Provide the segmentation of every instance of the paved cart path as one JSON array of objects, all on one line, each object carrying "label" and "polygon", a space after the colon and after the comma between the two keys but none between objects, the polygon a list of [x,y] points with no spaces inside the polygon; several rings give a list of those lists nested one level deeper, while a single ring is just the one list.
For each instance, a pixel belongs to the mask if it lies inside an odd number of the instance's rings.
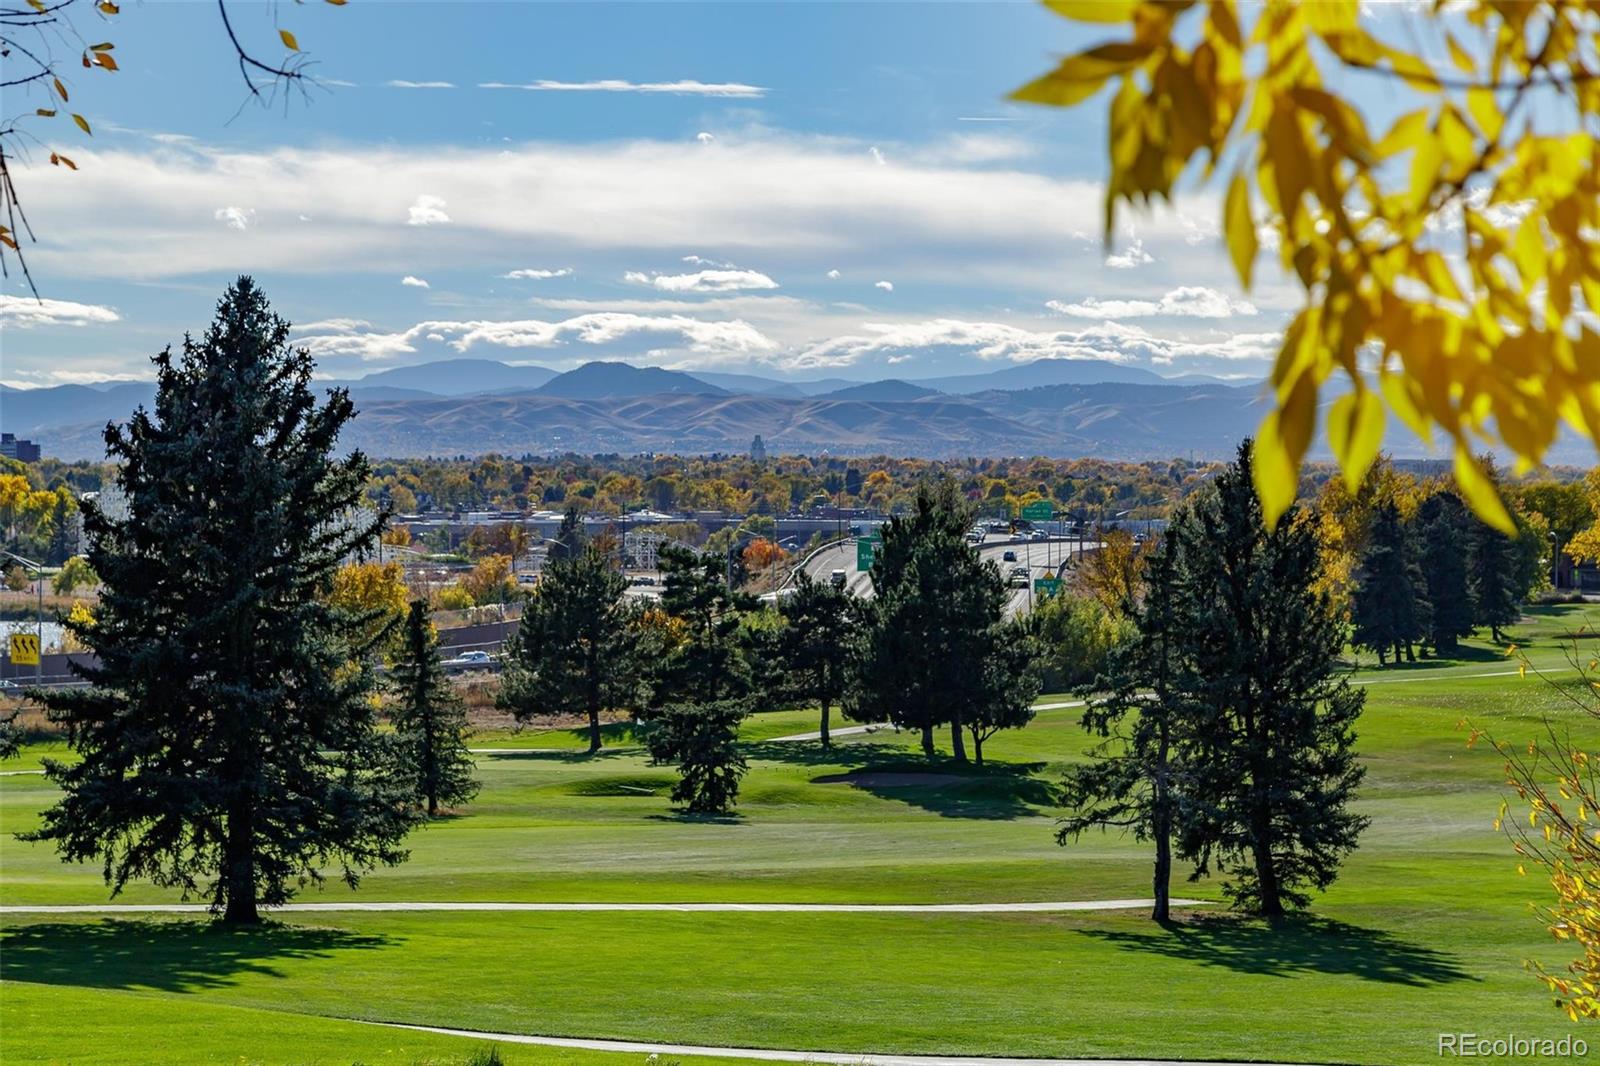
[{"label": "paved cart path", "polygon": [[[512,1033],[496,1033],[397,1023],[370,1022],[385,1027],[507,1043],[626,1053],[743,1058],[779,1062],[815,1063],[824,1066],[1229,1066],[1225,1063],[1144,1059],[1012,1058],[976,1056],[882,1054],[854,1052],[844,1053],[809,1050],[788,1050],[668,1044],[642,1041],[536,1036]],[[1286,1064],[1259,1063],[1254,1066],[1282,1066]]]}]

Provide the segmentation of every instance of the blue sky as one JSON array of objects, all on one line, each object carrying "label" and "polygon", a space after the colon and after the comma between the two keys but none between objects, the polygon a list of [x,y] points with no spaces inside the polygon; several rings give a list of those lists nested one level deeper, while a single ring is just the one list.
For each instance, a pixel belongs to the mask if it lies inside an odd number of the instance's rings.
[{"label": "blue sky", "polygon": [[[203,3],[131,3],[103,30],[79,16],[84,37],[115,40],[118,74],[67,67],[72,103],[95,127],[88,139],[59,120],[30,127],[80,165],[70,174],[37,154],[18,182],[41,242],[28,252],[46,304],[34,304],[14,276],[0,294],[0,381],[23,386],[149,375],[148,356],[206,323],[219,290],[237,273],[254,273],[330,377],[464,355],[565,368],[596,358],[785,376],[910,377],[990,369],[1045,356],[1109,358],[1172,375],[1262,376],[1296,295],[1270,271],[1249,298],[1239,291],[1216,234],[1217,200],[1206,191],[1122,227],[1109,257],[1098,239],[1104,154],[1103,100],[1066,112],[1007,104],[1004,95],[1066,53],[1103,37],[1030,4],[657,4],[353,3],[233,4],[238,33],[264,59],[284,56],[279,26],[295,34],[325,87],[272,109],[250,106],[214,8]],[[6,98],[7,114],[46,103]]]}]

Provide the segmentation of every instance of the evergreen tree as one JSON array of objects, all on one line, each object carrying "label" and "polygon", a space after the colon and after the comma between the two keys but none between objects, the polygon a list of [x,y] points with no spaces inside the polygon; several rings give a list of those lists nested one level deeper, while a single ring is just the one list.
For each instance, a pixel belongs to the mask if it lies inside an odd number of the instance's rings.
[{"label": "evergreen tree", "polygon": [[1002,730],[1024,728],[1036,716],[1033,704],[1041,685],[1042,651],[1025,620],[1013,620],[990,627],[990,653],[982,659],[979,683],[965,691],[969,701],[960,713],[973,742],[974,764],[983,765],[983,743]]},{"label": "evergreen tree", "polygon": [[1428,602],[1419,595],[1427,586],[1395,502],[1383,501],[1373,510],[1366,546],[1362,552],[1352,606],[1355,644],[1377,651],[1381,664],[1386,664],[1386,652],[1392,650],[1397,665],[1403,653],[1408,661],[1415,661],[1413,643],[1424,636]]},{"label": "evergreen tree", "polygon": [[731,589],[726,581],[727,560],[719,553],[699,553],[674,545],[663,546],[658,559],[665,578],[660,607],[684,625],[687,638],[654,667],[654,704],[709,704],[728,699],[744,699],[751,694],[753,680],[740,629],[740,614],[755,607],[755,599]]},{"label": "evergreen tree", "polygon": [[779,603],[779,612],[786,623],[778,635],[778,662],[785,676],[785,690],[801,698],[816,700],[820,706],[820,739],[822,748],[830,747],[830,711],[846,691],[847,657],[853,631],[853,600],[848,593],[827,583],[813,580],[804,569],[796,571],[794,593]]},{"label": "evergreen tree", "polygon": [[749,710],[743,700],[732,699],[698,703],[673,703],[656,710],[645,739],[654,761],[678,763],[680,776],[671,794],[674,801],[693,814],[724,814],[735,804],[739,785],[749,766],[736,745],[739,727]]},{"label": "evergreen tree", "polygon": [[1173,693],[1185,708],[1186,803],[1179,830],[1179,854],[1197,861],[1196,877],[1215,866],[1229,878],[1223,889],[1237,905],[1272,917],[1309,901],[1309,891],[1329,886],[1367,821],[1347,808],[1364,771],[1354,760],[1354,728],[1365,694],[1349,685],[1337,663],[1344,637],[1324,593],[1316,592],[1320,563],[1315,527],[1292,507],[1269,533],[1252,482],[1250,444],[1245,443],[1236,462],[1179,510],[1172,523],[1177,571],[1173,621],[1169,629]]},{"label": "evergreen tree", "polygon": [[44,559],[47,565],[62,565],[77,552],[76,525],[73,518],[74,508],[66,490],[62,489],[57,495],[51,514],[50,525],[51,533]]},{"label": "evergreen tree", "polygon": [[1469,524],[1469,585],[1471,593],[1474,626],[1488,626],[1495,643],[1504,643],[1503,628],[1514,623],[1520,615],[1518,567],[1511,538],[1474,517]]},{"label": "evergreen tree", "polygon": [[376,727],[365,619],[328,602],[333,575],[344,556],[371,548],[384,523],[357,510],[371,469],[360,452],[336,458],[337,436],[355,412],[345,390],[335,389],[317,403],[309,353],[288,347],[289,324],[273,314],[253,281],[242,277],[225,295],[206,334],[156,356],[155,411],[137,410],[126,426],[108,425],[104,438],[129,510],[126,519],[83,508],[89,561],[103,585],[93,625],[74,625],[75,636],[97,656],[97,665],[73,667],[91,686],[41,693],[52,717],[68,726],[78,762],[46,764],[63,794],[28,839],[53,841],[66,861],[100,860],[115,894],[133,877],[206,895],[227,922],[258,922],[258,905],[284,903],[299,882],[319,880],[335,864],[353,887],[364,870],[404,859],[400,843],[417,818]]},{"label": "evergreen tree", "polygon": [[1467,570],[1469,516],[1462,501],[1454,492],[1441,491],[1422,501],[1413,522],[1414,537],[1418,544],[1420,566],[1424,580],[1429,608],[1426,638],[1436,655],[1452,654],[1456,649],[1460,638],[1469,635],[1473,628],[1473,606]]},{"label": "evergreen tree", "polygon": [[876,597],[867,603],[847,712],[855,720],[889,720],[899,727],[920,730],[924,754],[934,755],[933,729],[940,724],[950,724],[953,755],[965,762],[966,715],[980,709],[1000,707],[1006,700],[994,671],[984,669],[1006,638],[1000,627],[1007,593],[996,566],[984,562],[964,537],[972,516],[951,482],[933,488],[925,485],[918,489],[913,513],[892,518],[884,527],[882,548],[875,556],[871,572]]},{"label": "evergreen tree", "polygon": [[1154,843],[1152,919],[1161,922],[1169,920],[1173,836],[1176,830],[1182,792],[1180,746],[1192,709],[1173,685],[1174,627],[1177,623],[1176,598],[1179,594],[1171,534],[1148,556],[1141,577],[1144,595],[1133,600],[1131,610],[1136,634],[1131,640],[1111,646],[1099,685],[1106,695],[1088,704],[1082,719],[1083,728],[1104,739],[1091,751],[1091,761],[1073,767],[1066,775],[1062,799],[1069,813],[1056,834],[1058,844],[1066,845],[1091,828],[1118,827],[1132,832],[1135,839]]},{"label": "evergreen tree", "polygon": [[467,726],[465,708],[445,675],[426,601],[412,600],[404,625],[402,649],[389,678],[394,699],[391,714],[402,762],[413,782],[414,796],[424,803],[429,817],[437,814],[440,806],[462,806],[479,791],[473,776],[473,764],[464,739]]},{"label": "evergreen tree", "polygon": [[584,531],[581,513],[575,503],[567,507],[555,538],[547,546],[547,560],[552,562],[577,558],[587,544],[587,537]]},{"label": "evergreen tree", "polygon": [[601,550],[591,543],[578,556],[549,561],[525,606],[517,632],[508,643],[499,704],[524,721],[538,715],[585,715],[588,721],[590,753],[602,749],[601,712],[606,709],[632,706],[639,690],[636,613],[625,597],[627,582]]}]

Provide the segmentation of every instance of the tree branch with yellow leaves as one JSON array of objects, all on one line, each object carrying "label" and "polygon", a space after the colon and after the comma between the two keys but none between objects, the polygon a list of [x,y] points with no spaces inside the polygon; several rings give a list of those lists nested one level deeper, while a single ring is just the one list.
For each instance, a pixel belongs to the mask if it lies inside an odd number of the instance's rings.
[{"label": "tree branch with yellow leaves", "polygon": [[[1327,407],[1326,437],[1353,490],[1379,454],[1388,410],[1426,440],[1440,430],[1453,448],[1456,479],[1474,511],[1508,533],[1513,521],[1476,451],[1504,446],[1526,467],[1540,463],[1564,424],[1592,441],[1600,439],[1600,184],[1600,5],[1592,0],[1464,0],[1417,14],[1364,15],[1359,0],[1264,0],[1247,26],[1235,1],[1044,0],[1050,9],[1078,21],[1126,25],[1127,35],[1078,53],[1012,94],[1016,100],[1058,106],[1082,104],[1112,82],[1104,239],[1111,242],[1118,208],[1170,200],[1181,181],[1203,185],[1227,171],[1221,230],[1241,284],[1250,289],[1264,236],[1304,295],[1303,305],[1289,325],[1269,379],[1275,403],[1259,430],[1254,478],[1270,522],[1293,502],[1299,469],[1316,429],[1319,394],[1337,374],[1351,386]],[[1417,104],[1378,132],[1342,90],[1342,79],[1374,75],[1395,80]],[[1399,46],[1376,28],[1378,22],[1429,34],[1439,56]]]}]

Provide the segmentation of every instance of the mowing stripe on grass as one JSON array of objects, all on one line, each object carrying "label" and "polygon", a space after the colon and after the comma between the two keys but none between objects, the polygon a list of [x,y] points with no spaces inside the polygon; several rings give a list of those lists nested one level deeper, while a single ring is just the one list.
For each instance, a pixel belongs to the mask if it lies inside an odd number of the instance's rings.
[{"label": "mowing stripe on grass", "polygon": [[[318,913],[327,912],[608,912],[903,913],[1027,913],[1146,909],[1153,907],[1152,899],[1115,899],[1057,902],[915,904],[859,904],[667,902],[449,902],[353,901],[338,903],[292,903],[262,908],[274,912]],[[0,915],[47,914],[208,914],[209,907],[199,904],[91,904],[87,905],[0,905]],[[1210,905],[1211,901],[1174,898],[1171,905],[1186,907]]]},{"label": "mowing stripe on grass", "polygon": [[[827,1052],[823,1051],[683,1045],[635,1041],[537,1036],[523,1034],[485,1032],[401,1023],[366,1022],[390,1028],[519,1044],[626,1053],[740,1058],[782,1062],[819,1063],[828,1066],[1231,1066],[1227,1063],[1190,1060],[1025,1058]],[[1285,1064],[1261,1063],[1257,1066],[1289,1066]]]}]

